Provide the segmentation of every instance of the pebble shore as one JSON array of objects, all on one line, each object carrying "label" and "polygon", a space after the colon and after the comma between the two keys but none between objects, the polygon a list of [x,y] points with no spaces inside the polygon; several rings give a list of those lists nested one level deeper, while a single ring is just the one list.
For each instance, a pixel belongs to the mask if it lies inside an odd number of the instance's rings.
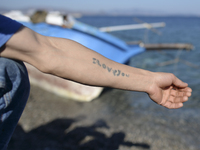
[{"label": "pebble shore", "polygon": [[[106,89],[100,96],[100,97],[88,103],[79,102],[65,98],[63,98],[47,92],[35,86],[31,86],[31,90],[28,102],[11,140],[9,145],[8,150],[200,150],[200,120],[197,114],[195,117],[189,110],[183,115],[181,110],[169,110],[158,105],[151,101],[145,93],[125,91],[114,89]],[[183,107],[182,109],[187,109]]]}]

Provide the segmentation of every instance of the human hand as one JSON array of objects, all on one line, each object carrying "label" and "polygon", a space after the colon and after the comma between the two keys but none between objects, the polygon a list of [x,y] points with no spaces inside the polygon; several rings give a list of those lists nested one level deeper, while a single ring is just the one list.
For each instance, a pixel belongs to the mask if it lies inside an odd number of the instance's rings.
[{"label": "human hand", "polygon": [[170,109],[174,109],[182,107],[184,102],[186,102],[191,95],[192,89],[188,87],[188,84],[183,82],[177,78],[177,77],[172,74],[168,73],[155,73],[153,78],[153,82],[148,91],[149,96],[152,100],[158,104]]}]

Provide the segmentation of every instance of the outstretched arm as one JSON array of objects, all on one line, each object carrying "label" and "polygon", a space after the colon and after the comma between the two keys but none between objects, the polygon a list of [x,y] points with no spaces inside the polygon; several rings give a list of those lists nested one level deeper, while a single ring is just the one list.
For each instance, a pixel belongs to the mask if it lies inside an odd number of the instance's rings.
[{"label": "outstretched arm", "polygon": [[188,86],[186,83],[184,83],[178,79],[172,74],[162,73],[156,73],[132,67],[114,62],[76,42],[66,39],[42,36],[27,28],[23,27],[7,42],[5,46],[1,48],[1,56],[4,57],[21,60],[26,62],[34,66],[44,73],[52,74],[66,79],[89,85],[109,87],[127,90],[147,92],[152,100],[159,104],[164,106],[168,108],[178,108],[182,107],[182,103],[188,100],[188,98],[191,94],[192,90]]}]

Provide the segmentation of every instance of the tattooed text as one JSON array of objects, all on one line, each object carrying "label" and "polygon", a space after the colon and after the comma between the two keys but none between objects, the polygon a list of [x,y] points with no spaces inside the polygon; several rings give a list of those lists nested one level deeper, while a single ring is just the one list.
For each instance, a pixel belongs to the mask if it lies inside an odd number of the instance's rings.
[{"label": "tattooed text", "polygon": [[129,77],[129,74],[126,74],[120,70],[113,69],[113,68],[108,66],[105,64],[100,62],[98,59],[94,58],[93,59],[93,64],[97,64],[98,66],[103,68],[104,69],[105,69],[109,72],[113,74],[114,76],[118,76]]}]

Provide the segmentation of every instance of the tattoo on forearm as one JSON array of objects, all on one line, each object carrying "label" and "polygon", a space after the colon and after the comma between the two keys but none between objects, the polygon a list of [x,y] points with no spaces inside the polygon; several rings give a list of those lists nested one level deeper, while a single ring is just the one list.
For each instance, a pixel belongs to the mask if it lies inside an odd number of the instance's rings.
[{"label": "tattoo on forearm", "polygon": [[129,74],[127,74],[123,72],[120,70],[113,69],[113,68],[108,66],[105,64],[100,62],[98,59],[94,58],[93,59],[93,64],[97,64],[98,66],[103,68],[104,69],[105,69],[109,72],[113,74],[114,76],[118,76],[129,77]]}]

